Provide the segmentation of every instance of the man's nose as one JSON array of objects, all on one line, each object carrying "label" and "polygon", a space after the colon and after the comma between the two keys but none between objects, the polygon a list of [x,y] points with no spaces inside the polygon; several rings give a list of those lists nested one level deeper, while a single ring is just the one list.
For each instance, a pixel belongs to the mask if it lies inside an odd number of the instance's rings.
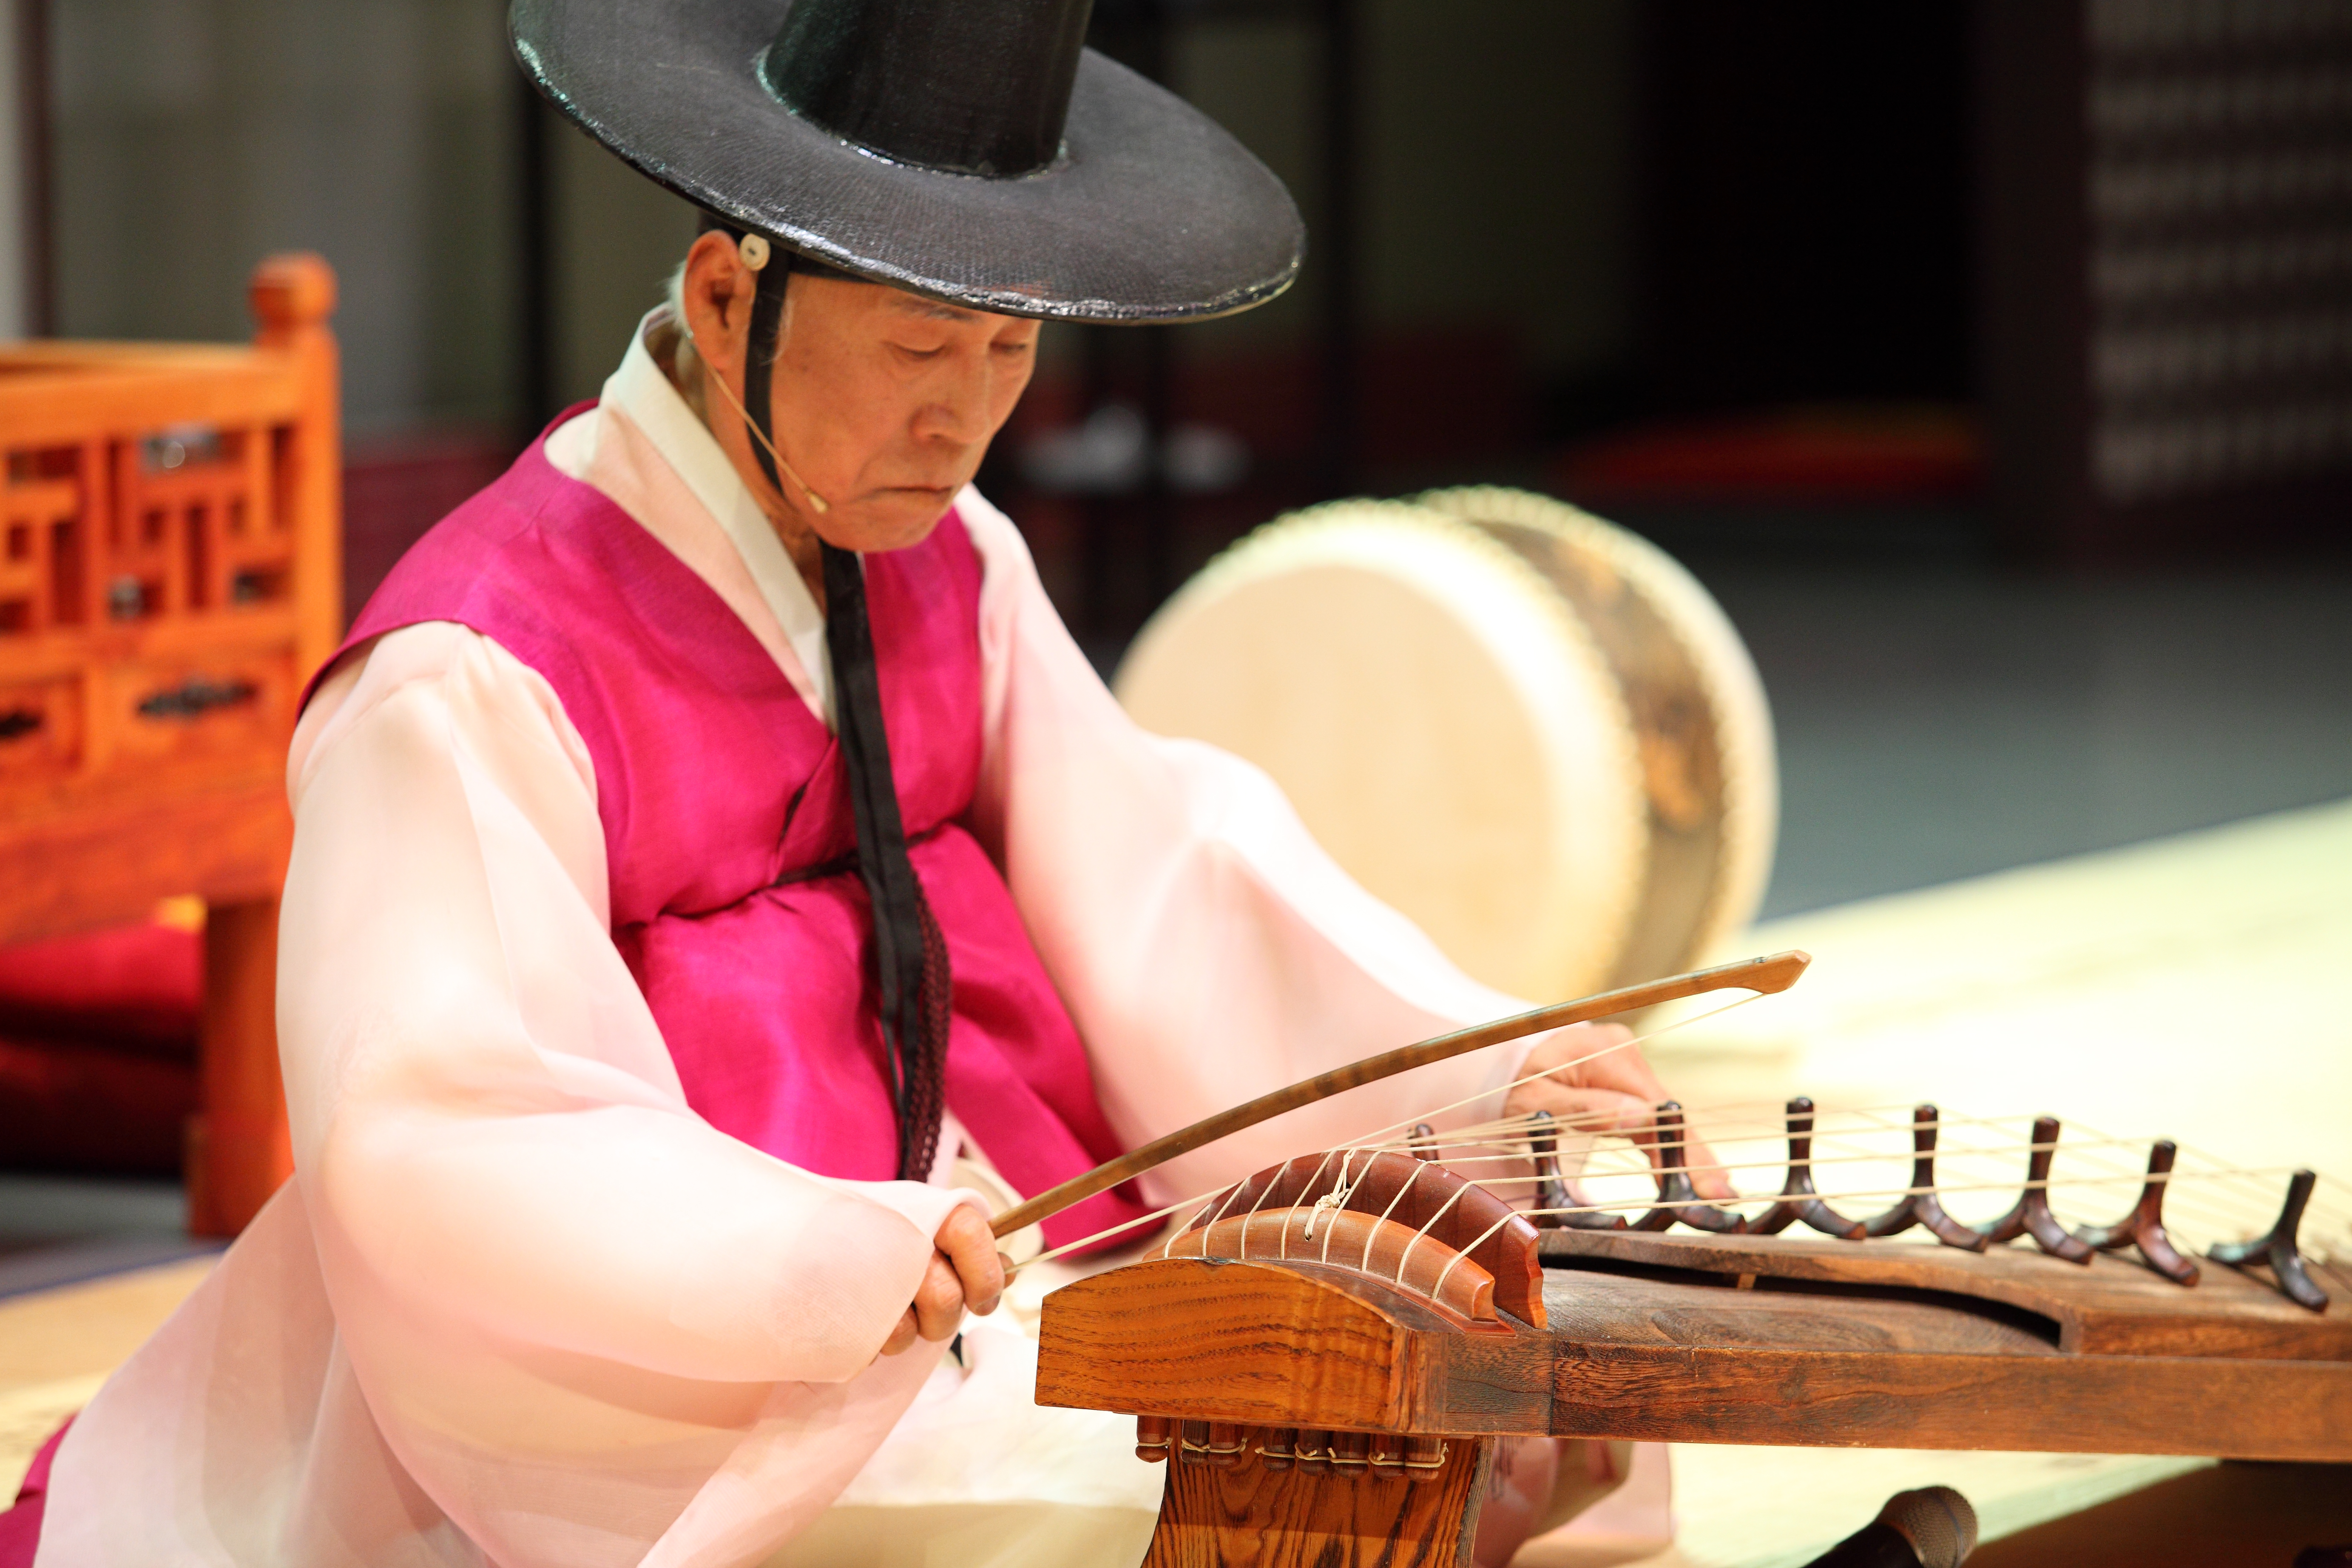
[{"label": "man's nose", "polygon": [[985,353],[956,364],[919,416],[917,434],[924,438],[947,440],[961,445],[971,445],[988,438],[994,369]]}]

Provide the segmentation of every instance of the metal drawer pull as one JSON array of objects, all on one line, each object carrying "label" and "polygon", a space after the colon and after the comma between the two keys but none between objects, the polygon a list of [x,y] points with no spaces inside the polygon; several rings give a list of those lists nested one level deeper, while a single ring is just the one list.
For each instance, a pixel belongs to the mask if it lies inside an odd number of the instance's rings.
[{"label": "metal drawer pull", "polygon": [[45,715],[38,710],[18,707],[0,712],[0,743],[16,741],[39,731],[46,722]]},{"label": "metal drawer pull", "polygon": [[161,721],[187,721],[196,719],[210,710],[251,702],[258,695],[259,688],[251,680],[238,679],[223,682],[196,675],[176,688],[154,692],[139,702],[136,710],[142,718]]}]

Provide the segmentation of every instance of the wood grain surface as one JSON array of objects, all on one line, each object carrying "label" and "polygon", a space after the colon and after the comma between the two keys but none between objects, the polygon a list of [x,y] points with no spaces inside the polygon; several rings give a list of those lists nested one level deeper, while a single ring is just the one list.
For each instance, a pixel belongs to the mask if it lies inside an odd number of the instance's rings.
[{"label": "wood grain surface", "polygon": [[161,898],[198,894],[214,907],[206,978],[226,999],[209,1003],[200,1041],[205,1110],[190,1135],[192,1213],[201,1232],[238,1231],[289,1170],[271,1003],[276,901],[291,842],[283,771],[301,685],[341,637],[340,435],[333,272],[315,255],[265,259],[249,285],[257,331],[252,348],[37,342],[0,351],[0,942],[27,940],[144,919]]},{"label": "wood grain surface", "polygon": [[2232,1356],[2287,1360],[2352,1361],[2352,1310],[2336,1307],[2317,1315],[2287,1300],[2263,1279],[2210,1263],[2195,1286],[2182,1287],[2123,1256],[2102,1256],[2084,1268],[2016,1247],[1976,1254],[1945,1247],[1772,1237],[1555,1230],[1545,1233],[1539,1249],[1552,1267],[1554,1300],[1561,1283],[1611,1264],[1704,1271],[1731,1282],[1743,1276],[1795,1286],[1907,1288],[2005,1304],[2048,1319],[2057,1329],[2060,1350],[2091,1355]]},{"label": "wood grain surface", "polygon": [[1175,1258],[1129,1266],[1066,1286],[1044,1301],[1036,1393],[1038,1404],[1265,1426],[1444,1435],[1541,1433],[1549,1429],[1549,1344],[1541,1334],[1496,1325],[1459,1329],[1419,1300],[1390,1286],[1339,1268],[1303,1263],[1215,1262]]},{"label": "wood grain surface", "polygon": [[1174,1258],[1135,1264],[1068,1285],[1045,1299],[1035,1398],[1045,1405],[1267,1425],[1395,1430],[1404,1427],[1410,1329],[1417,1321],[1444,1328],[1444,1321],[1396,1292],[1339,1270],[1303,1266]]},{"label": "wood grain surface", "polygon": [[2324,1363],[2167,1358],[1995,1355],[1791,1350],[1754,1346],[1660,1347],[1585,1343],[1564,1346],[1555,1365],[1554,1434],[1703,1443],[2195,1455],[2252,1459],[2352,1461],[2352,1365]]},{"label": "wood grain surface", "polygon": [[2352,1460],[2352,1360],[2068,1352],[2050,1321],[2003,1302],[1888,1287],[1842,1285],[1824,1293],[1736,1286],[1721,1275],[1666,1279],[1555,1269],[1546,1286],[1550,1329],[1464,1331],[1394,1289],[1328,1266],[1169,1259],[1118,1268],[1057,1291],[1045,1301],[1037,1388],[1038,1402],[1199,1420],[1427,1434],[1532,1434],[1686,1442],[2200,1455],[2279,1460]]},{"label": "wood grain surface", "polygon": [[1160,1520],[1143,1564],[1150,1568],[1467,1568],[1493,1444],[1468,1439],[1449,1444],[1444,1466],[1433,1482],[1267,1469],[1254,1451],[1231,1468],[1171,1463]]},{"label": "wood grain surface", "polygon": [[1556,1342],[1666,1346],[1776,1346],[1791,1349],[1946,1353],[2042,1357],[2060,1355],[2048,1321],[2006,1307],[1963,1298],[1937,1300],[1899,1294],[1856,1296],[1739,1289],[1730,1283],[1694,1285],[1581,1271],[1563,1277],[1552,1289]]},{"label": "wood grain surface", "polygon": [[199,1110],[188,1128],[187,1188],[188,1228],[194,1236],[235,1237],[293,1173],[289,1131],[275,1033],[278,899],[274,896],[231,904],[215,902],[208,911],[199,1060]]}]

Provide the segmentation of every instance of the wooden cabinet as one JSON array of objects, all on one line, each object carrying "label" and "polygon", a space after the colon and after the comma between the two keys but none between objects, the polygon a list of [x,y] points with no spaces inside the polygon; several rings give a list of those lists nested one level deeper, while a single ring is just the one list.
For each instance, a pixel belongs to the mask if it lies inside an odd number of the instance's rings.
[{"label": "wooden cabinet", "polygon": [[239,1230],[291,1170],[273,1035],[276,907],[292,836],[283,773],[301,684],[341,639],[340,458],[333,272],[316,256],[283,256],[263,262],[250,286],[258,331],[252,347],[38,342],[0,346],[0,940],[15,942],[141,918],[163,896],[202,894],[209,905],[199,1113],[189,1133],[190,1228],[221,1236]]}]

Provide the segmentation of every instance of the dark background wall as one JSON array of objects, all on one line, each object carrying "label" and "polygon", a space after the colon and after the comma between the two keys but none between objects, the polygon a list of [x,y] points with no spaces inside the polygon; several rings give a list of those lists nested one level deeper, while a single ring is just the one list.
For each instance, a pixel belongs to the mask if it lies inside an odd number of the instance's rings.
[{"label": "dark background wall", "polygon": [[1702,412],[1811,400],[1917,399],[1963,403],[1973,395],[1969,14],[1956,4],[1751,5],[1729,0],[1682,0],[1640,12],[1641,79],[1638,328],[1632,362],[1646,405],[1658,411]]}]

